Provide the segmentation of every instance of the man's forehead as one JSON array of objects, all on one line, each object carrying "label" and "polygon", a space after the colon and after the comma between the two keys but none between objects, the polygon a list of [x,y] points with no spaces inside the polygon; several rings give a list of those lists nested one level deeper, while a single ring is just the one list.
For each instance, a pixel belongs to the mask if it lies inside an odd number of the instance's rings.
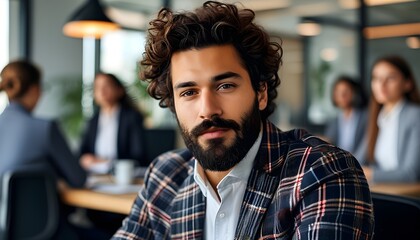
[{"label": "man's forehead", "polygon": [[190,49],[174,53],[171,58],[170,71],[172,77],[175,77],[188,75],[188,72],[192,74],[202,74],[203,71],[212,72],[216,75],[226,72],[236,72],[244,69],[242,62],[235,48],[231,45],[219,45],[215,46],[211,46],[197,49]]}]

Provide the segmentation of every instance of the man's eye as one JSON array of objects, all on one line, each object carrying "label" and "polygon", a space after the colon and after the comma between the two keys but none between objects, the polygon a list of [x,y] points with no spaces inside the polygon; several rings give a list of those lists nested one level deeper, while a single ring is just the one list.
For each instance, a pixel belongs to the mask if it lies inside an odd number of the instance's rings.
[{"label": "man's eye", "polygon": [[183,92],[179,95],[182,97],[184,97],[193,96],[196,92],[192,90],[188,90]]},{"label": "man's eye", "polygon": [[235,85],[227,83],[223,84],[221,84],[218,88],[218,89],[223,90],[230,89],[235,87]]}]

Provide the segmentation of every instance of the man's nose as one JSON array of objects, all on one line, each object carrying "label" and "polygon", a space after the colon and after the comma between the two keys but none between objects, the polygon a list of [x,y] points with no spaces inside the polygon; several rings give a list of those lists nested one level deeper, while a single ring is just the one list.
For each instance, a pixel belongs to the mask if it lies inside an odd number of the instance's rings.
[{"label": "man's nose", "polygon": [[201,96],[201,102],[200,111],[199,115],[201,119],[210,119],[214,116],[221,116],[223,112],[221,107],[219,101],[213,92],[209,90],[203,90]]}]

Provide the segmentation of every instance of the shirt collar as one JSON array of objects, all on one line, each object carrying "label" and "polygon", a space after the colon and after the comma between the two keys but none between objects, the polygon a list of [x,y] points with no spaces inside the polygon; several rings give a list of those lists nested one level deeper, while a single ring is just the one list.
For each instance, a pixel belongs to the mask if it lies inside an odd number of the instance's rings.
[{"label": "shirt collar", "polygon": [[[228,179],[235,179],[241,181],[247,182],[253,166],[254,160],[258,152],[261,143],[262,137],[262,131],[263,127],[261,126],[259,135],[254,143],[248,152],[245,156],[222,180],[219,184],[218,188],[230,183],[229,182]],[[199,186],[202,192],[205,197],[207,196],[207,191],[209,183],[203,169],[196,159],[194,165],[194,180]]]}]

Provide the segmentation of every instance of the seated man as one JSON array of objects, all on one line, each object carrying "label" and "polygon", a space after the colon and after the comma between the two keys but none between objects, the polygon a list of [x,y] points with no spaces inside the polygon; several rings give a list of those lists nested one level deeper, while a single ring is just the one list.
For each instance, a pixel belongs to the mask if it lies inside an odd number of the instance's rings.
[{"label": "seated man", "polygon": [[331,239],[371,239],[374,224],[370,192],[361,168],[352,155],[309,134],[303,130],[282,132],[266,119],[274,111],[274,102],[280,82],[278,71],[282,55],[281,45],[269,41],[269,35],[253,22],[254,12],[248,9],[240,10],[233,5],[214,2],[209,2],[193,12],[174,13],[167,9],[161,10],[155,20],[151,22],[145,56],[143,77],[151,82],[147,91],[165,107],[169,107],[176,117],[185,142],[188,149],[171,152],[161,155],[151,164],[145,179],[145,187],[139,194],[129,215],[112,239]]}]

